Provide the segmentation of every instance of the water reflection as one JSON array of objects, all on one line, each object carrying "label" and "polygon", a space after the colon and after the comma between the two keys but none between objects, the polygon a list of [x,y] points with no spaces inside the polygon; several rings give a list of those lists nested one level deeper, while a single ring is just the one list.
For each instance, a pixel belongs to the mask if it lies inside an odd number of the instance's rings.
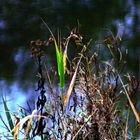
[{"label": "water reflection", "polygon": [[[22,88],[21,90],[21,88],[17,81],[14,81],[12,85],[9,86],[8,84],[8,87],[5,81],[0,81],[0,85],[3,96],[6,98],[8,106],[9,106],[10,110],[12,110],[12,112],[16,111],[15,112],[18,110],[18,105],[25,103],[26,99],[25,94],[23,90]],[[27,91],[26,94],[27,95],[28,95]]]},{"label": "water reflection", "polygon": [[[5,63],[1,64],[5,67],[9,67],[7,66],[15,63],[12,56],[11,52],[18,51],[19,47],[23,46],[22,48],[28,45],[29,41],[33,39],[41,38],[46,39],[47,34],[45,29],[39,17],[43,17],[46,22],[50,25],[52,29],[56,30],[55,27],[61,28],[65,31],[67,28],[71,28],[75,26],[78,19],[82,27],[82,33],[88,35],[89,35],[89,39],[100,27],[106,27],[112,28],[112,22],[114,22],[118,20],[125,25],[127,37],[129,36],[131,37],[134,35],[133,28],[135,21],[134,21],[138,11],[138,6],[134,4],[132,0],[128,0],[127,4],[120,1],[114,2],[109,1],[107,2],[100,1],[84,0],[75,1],[71,0],[68,1],[66,0],[60,2],[55,0],[51,1],[47,0],[47,1],[23,2],[18,1],[14,0],[15,1],[3,2],[1,6],[2,8],[0,29],[2,33],[0,38],[1,42],[0,41],[1,47],[1,59]],[[6,54],[11,57],[9,61],[4,59],[3,53],[5,49],[7,49]],[[10,74],[14,73],[15,69],[11,67],[11,72]],[[0,75],[2,77],[6,77],[6,73]],[[125,11],[125,6],[129,10]],[[118,26],[115,23],[113,26]],[[3,68],[0,70],[2,71],[5,69]]]},{"label": "water reflection", "polygon": [[[119,35],[122,36],[123,32],[122,33],[124,27],[123,43],[124,47],[126,47],[130,50],[130,54],[128,57],[128,63],[127,68],[132,72],[140,79],[139,75],[140,51],[139,39],[140,37],[140,27],[139,23],[140,19],[140,1],[135,2],[132,0],[127,0],[123,1],[121,0],[115,1],[109,0],[105,1],[91,0],[81,0],[77,1],[73,0],[64,0],[60,2],[56,0],[24,1],[13,0],[13,1],[1,1],[0,26],[0,87],[2,87],[7,98],[12,101],[9,101],[10,109],[14,109],[17,108],[17,104],[24,105],[27,95],[27,91],[31,95],[35,88],[35,77],[37,69],[29,55],[28,45],[31,40],[38,39],[47,39],[48,33],[40,18],[42,17],[49,25],[51,27],[52,31],[56,32],[57,28],[61,28],[65,35],[72,28],[77,25],[77,20],[79,20],[81,27],[81,33],[86,36],[88,40],[92,37],[96,40],[96,34],[100,29],[105,27],[109,28],[115,32],[117,32],[117,26],[121,24],[119,32]],[[55,57],[54,51],[48,50],[48,61]],[[16,100],[16,103],[10,103]],[[32,91],[31,93],[28,91]]]}]

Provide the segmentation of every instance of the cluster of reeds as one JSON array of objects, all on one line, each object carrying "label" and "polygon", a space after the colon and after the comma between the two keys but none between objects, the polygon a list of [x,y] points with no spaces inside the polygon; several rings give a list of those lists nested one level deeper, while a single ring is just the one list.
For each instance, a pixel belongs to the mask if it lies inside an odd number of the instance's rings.
[{"label": "cluster of reeds", "polygon": [[[50,32],[51,35],[48,41],[40,41],[42,40],[31,41],[31,55],[37,58],[38,62],[38,88],[35,90],[39,93],[37,98],[36,107],[31,114],[26,114],[24,108],[19,112],[23,115],[20,118],[16,116],[16,122],[15,124],[11,121],[12,119],[5,101],[3,98],[6,113],[9,120],[10,129],[9,129],[15,140],[21,137],[23,139],[35,139],[39,137],[42,140],[87,140],[119,140],[128,138],[127,126],[128,116],[124,112],[130,109],[123,110],[119,105],[120,101],[123,97],[125,101],[128,99],[128,104],[132,110],[138,123],[140,123],[138,113],[130,97],[130,93],[137,92],[139,84],[136,80],[129,75],[127,75],[128,81],[128,85],[124,85],[121,74],[124,64],[123,58],[118,38],[112,36],[100,41],[98,41],[94,44],[90,41],[86,44],[83,43],[83,38],[76,29],[72,30],[68,37],[62,41],[61,38],[57,41],[45,22],[45,24]],[[59,86],[54,86],[52,76],[48,73],[49,69],[46,64],[42,63],[42,60],[46,53],[45,47],[49,47],[50,45],[55,46],[56,53],[57,69],[59,80]],[[80,51],[75,55],[74,59],[70,60],[69,61],[68,52],[69,41],[74,41],[77,47],[80,47]],[[103,52],[99,49],[103,47],[108,47],[107,52],[109,56],[104,62],[102,56]],[[66,76],[68,77],[69,81],[65,82]],[[90,51],[94,48],[99,48],[92,51]],[[122,96],[126,94],[126,99]]]}]

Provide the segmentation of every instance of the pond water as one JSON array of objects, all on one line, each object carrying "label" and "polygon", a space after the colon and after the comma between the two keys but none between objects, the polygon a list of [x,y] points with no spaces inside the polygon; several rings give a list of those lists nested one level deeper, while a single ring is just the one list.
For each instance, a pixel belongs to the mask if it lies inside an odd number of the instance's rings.
[{"label": "pond water", "polygon": [[[122,36],[122,41],[123,47],[127,48],[129,52],[127,67],[128,71],[132,72],[140,81],[140,45],[139,41],[140,35],[140,1],[126,0],[119,0],[115,1],[109,0],[104,1],[100,0],[64,0],[60,1],[54,0],[42,0],[28,1],[11,0],[7,1],[1,1],[0,8],[0,74],[0,94],[5,96],[8,102],[9,107],[14,111],[18,111],[18,105],[24,106],[26,101],[30,99],[34,93],[37,83],[36,75],[37,73],[37,66],[34,60],[30,57],[29,50],[29,41],[36,39],[40,39],[44,40],[48,39],[49,35],[48,31],[44,25],[41,19],[42,17],[56,35],[58,27],[64,35],[70,32],[71,29],[77,26],[77,22],[78,20],[81,26],[80,30],[82,35],[85,36],[85,40],[89,40],[92,37],[95,41],[98,37],[98,33],[104,28],[110,28],[116,35],[118,31],[118,27],[122,26],[119,31],[120,36]],[[54,50],[48,49],[47,58],[48,63],[54,63],[55,59],[55,54]],[[2,107],[2,100],[0,105]],[[0,113],[4,112],[2,109]],[[34,102],[36,99],[34,96]]]}]

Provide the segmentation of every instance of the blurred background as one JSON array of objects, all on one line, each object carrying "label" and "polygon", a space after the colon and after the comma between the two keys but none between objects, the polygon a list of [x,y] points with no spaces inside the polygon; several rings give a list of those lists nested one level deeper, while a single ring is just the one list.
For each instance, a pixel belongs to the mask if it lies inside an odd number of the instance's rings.
[{"label": "blurred background", "polygon": [[[51,29],[56,35],[57,29],[61,29],[62,34],[67,35],[77,24],[79,22],[81,26],[80,28],[80,32],[85,38],[88,42],[92,38],[94,40],[98,39],[98,34],[103,28],[107,28],[111,30],[115,35],[119,32],[122,39],[122,46],[128,49],[129,54],[127,60],[127,70],[134,75],[140,80],[140,1],[138,0],[82,0],[23,0],[0,0],[0,94],[5,96],[11,109],[16,111],[19,104],[23,107],[25,102],[30,100],[35,101],[35,99],[31,98],[33,95],[38,96],[35,92],[37,80],[36,76],[37,72],[37,66],[34,60],[30,57],[29,48],[30,41],[38,39],[47,40],[49,36],[49,33],[41,19],[42,18],[48,24]],[[47,60],[50,65],[55,61],[55,51],[51,49],[48,49]],[[2,104],[2,100],[0,103]]]}]

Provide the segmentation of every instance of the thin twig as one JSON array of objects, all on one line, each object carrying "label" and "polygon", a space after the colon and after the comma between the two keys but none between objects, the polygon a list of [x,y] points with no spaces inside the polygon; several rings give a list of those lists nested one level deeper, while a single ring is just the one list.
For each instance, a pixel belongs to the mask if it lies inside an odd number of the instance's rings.
[{"label": "thin twig", "polygon": [[89,120],[96,112],[98,110],[95,110],[87,119],[87,120],[81,127],[77,132],[73,138],[71,139],[74,140],[75,139],[77,135],[78,135],[85,125]]},{"label": "thin twig", "polygon": [[122,80],[119,74],[118,75],[119,79],[123,87],[125,93],[130,105],[133,112],[135,116],[138,123],[140,124],[140,118],[138,113],[135,107],[130,98],[128,93]]},{"label": "thin twig", "polygon": [[54,96],[54,93],[51,81],[50,77],[48,73],[46,65],[45,64],[46,73],[47,71],[47,76],[49,84],[50,91],[54,102],[55,103],[55,107],[61,122],[63,130],[64,130],[65,127],[64,122],[61,117],[60,114],[58,107],[56,103],[56,100]]},{"label": "thin twig", "polygon": [[128,123],[129,114],[129,110],[128,110],[126,123],[124,130],[124,140],[127,140],[127,135]]}]

